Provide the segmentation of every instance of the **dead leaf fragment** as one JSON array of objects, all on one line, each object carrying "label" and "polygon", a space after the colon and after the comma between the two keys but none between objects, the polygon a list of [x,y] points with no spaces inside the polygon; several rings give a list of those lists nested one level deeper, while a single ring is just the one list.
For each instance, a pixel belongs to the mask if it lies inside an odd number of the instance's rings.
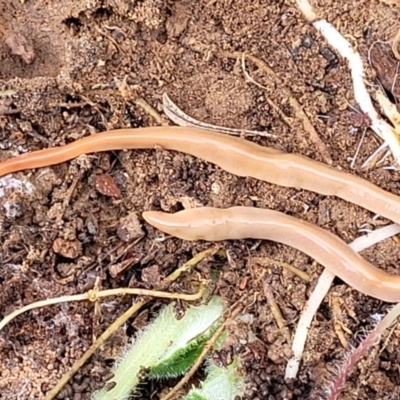
[{"label": "dead leaf fragment", "polygon": [[106,196],[111,197],[120,198],[121,196],[121,192],[119,188],[117,186],[112,176],[105,174],[101,175],[96,176],[96,188],[98,192]]}]

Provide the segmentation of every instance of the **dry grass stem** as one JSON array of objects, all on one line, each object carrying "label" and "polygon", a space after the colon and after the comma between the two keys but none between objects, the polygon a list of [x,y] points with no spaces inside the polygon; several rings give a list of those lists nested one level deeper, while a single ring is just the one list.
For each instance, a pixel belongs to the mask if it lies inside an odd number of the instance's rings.
[{"label": "dry grass stem", "polygon": [[24,313],[30,310],[45,307],[51,305],[68,302],[88,300],[92,302],[98,301],[101,298],[120,295],[129,295],[148,296],[158,298],[165,298],[192,301],[197,300],[198,294],[191,295],[179,293],[173,293],[135,288],[116,288],[118,289],[101,290],[103,291],[91,290],[86,293],[82,294],[58,297],[59,298],[48,299],[32,303],[9,314],[0,321],[0,331],[13,319],[19,315]]},{"label": "dry grass stem", "polygon": [[203,129],[208,130],[239,136],[243,135],[250,136],[258,136],[272,138],[276,136],[265,132],[248,130],[244,129],[238,129],[219,126],[210,124],[197,120],[183,112],[176,104],[175,105],[166,93],[163,96],[163,101],[164,113],[175,123],[180,126],[195,127]]},{"label": "dry grass stem", "polygon": [[[332,164],[332,160],[327,145],[322,141],[310,120],[304,111],[301,105],[291,92],[289,88],[284,85],[284,83],[275,72],[267,63],[252,55],[245,54],[245,58],[255,64],[258,68],[264,72],[266,76],[273,81],[275,85],[279,88],[288,100],[290,105],[293,109],[295,116],[301,123],[304,129],[309,135],[310,139],[316,147],[327,164]],[[239,59],[243,57],[243,52],[221,52],[217,54],[221,57]],[[304,135],[304,133],[299,130],[299,135]]]},{"label": "dry grass stem", "polygon": [[275,299],[273,294],[272,287],[268,284],[264,282],[264,293],[276,322],[283,335],[289,344],[292,340],[290,331],[287,326],[287,324],[277,303]]},{"label": "dry grass stem", "polygon": [[[103,333],[83,355],[80,359],[77,360],[71,368],[46,395],[45,400],[53,400],[75,374],[107,339],[135,313],[150,300],[141,299],[131,307],[111,325]],[[187,271],[203,259],[207,255],[211,254],[211,250],[206,250],[200,254],[198,254],[194,259],[190,260],[183,266],[163,280],[160,287],[162,287],[171,283],[178,279],[182,273]],[[76,295],[84,297],[80,300],[87,300],[96,301],[98,298],[98,293],[113,293],[112,295],[123,293],[113,290],[93,293],[89,297],[89,293],[82,295]],[[205,287],[203,284],[197,294],[189,295],[190,299],[194,301],[203,297],[205,291]],[[143,294],[149,291],[142,291],[142,289],[132,289],[135,291],[140,290]],[[36,305],[39,303],[49,302],[49,300],[45,300],[45,301],[35,303]],[[66,296],[62,299],[66,300],[67,297],[77,297],[75,296]],[[51,300],[55,305],[55,301],[61,298]],[[21,314],[21,309],[17,311]],[[183,295],[187,298],[188,295]],[[33,308],[31,304],[29,307]],[[164,294],[166,292],[160,292]],[[43,306],[49,303],[42,305]]]},{"label": "dry grass stem", "polygon": [[309,275],[305,272],[287,263],[275,260],[265,257],[252,257],[251,261],[260,265],[267,266],[274,264],[279,266],[291,272],[303,280],[309,283],[311,279]]}]

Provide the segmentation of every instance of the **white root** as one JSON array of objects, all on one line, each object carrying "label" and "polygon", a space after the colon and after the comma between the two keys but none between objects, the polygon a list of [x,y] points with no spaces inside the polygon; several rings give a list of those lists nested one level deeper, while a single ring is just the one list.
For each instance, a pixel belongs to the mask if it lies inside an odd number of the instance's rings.
[{"label": "white root", "polygon": [[364,82],[365,74],[362,61],[359,53],[353,49],[349,41],[330,23],[324,19],[319,19],[308,0],[296,0],[297,5],[305,17],[323,36],[327,41],[341,56],[347,60],[350,68],[353,84],[354,97],[363,113],[367,114],[371,120],[371,128],[389,147],[397,163],[400,163],[400,140],[396,130],[392,128],[389,124],[381,119],[374,107],[370,96],[367,90]]},{"label": "white root", "polygon": [[[293,356],[288,362],[285,373],[285,379],[294,379],[297,375],[311,323],[320,305],[327,294],[336,275],[325,269],[321,275],[318,282],[305,307],[299,321],[294,337],[292,345]],[[396,224],[386,226],[354,240],[350,245],[355,251],[359,252],[373,245],[400,233],[400,225]]]}]

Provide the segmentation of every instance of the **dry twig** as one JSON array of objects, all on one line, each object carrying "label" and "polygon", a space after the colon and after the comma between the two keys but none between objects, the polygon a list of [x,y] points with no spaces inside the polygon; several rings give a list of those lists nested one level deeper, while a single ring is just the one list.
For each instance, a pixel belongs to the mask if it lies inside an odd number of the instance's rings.
[{"label": "dry twig", "polygon": [[[323,141],[322,141],[314,127],[298,101],[291,92],[290,89],[285,86],[284,83],[275,72],[267,63],[252,55],[245,54],[245,58],[253,63],[266,74],[266,76],[273,80],[283,93],[288,100],[294,112],[296,117],[301,123],[304,129],[309,135],[311,140],[314,144],[326,163],[331,165],[332,161],[329,150]],[[221,52],[216,54],[221,57],[234,58],[241,58],[243,53],[239,52]]]},{"label": "dry twig", "polygon": [[260,265],[264,265],[264,266],[268,265],[273,264],[277,265],[291,272],[295,275],[307,282],[310,282],[310,278],[309,274],[287,263],[275,260],[265,257],[252,257],[251,261]]},{"label": "dry twig", "polygon": [[197,120],[183,112],[178,106],[174,104],[166,93],[163,95],[163,99],[164,113],[174,122],[180,126],[188,126],[193,127],[220,132],[232,135],[240,135],[244,134],[248,136],[274,137],[276,136],[265,132],[231,128],[213,125]]},{"label": "dry twig", "polygon": [[[77,360],[68,372],[64,375],[53,389],[47,393],[45,400],[53,400],[75,374],[107,339],[135,313],[141,309],[149,300],[140,300],[130,308],[109,327],[82,356],[79,360]],[[179,273],[174,273],[164,279],[161,285],[166,285],[178,279],[181,273],[190,269],[194,265],[192,260],[188,260],[190,261],[179,269]],[[204,293],[204,286],[198,293],[200,299]],[[196,259],[199,263],[204,257],[199,256]],[[202,254],[209,254],[205,250]]]},{"label": "dry twig", "polygon": [[272,313],[278,326],[286,340],[289,344],[291,341],[291,334],[287,326],[287,324],[274,297],[272,289],[270,285],[264,282],[264,293],[270,307]]},{"label": "dry twig", "polygon": [[179,300],[193,301],[198,299],[198,294],[192,295],[177,293],[172,293],[135,288],[116,288],[118,289],[101,290],[103,291],[91,290],[86,293],[82,294],[66,296],[38,301],[30,304],[14,311],[5,317],[0,322],[0,331],[13,319],[19,315],[31,310],[65,302],[81,301],[88,300],[92,302],[96,302],[101,298],[119,295],[129,295],[148,296],[158,298],[181,299]]}]

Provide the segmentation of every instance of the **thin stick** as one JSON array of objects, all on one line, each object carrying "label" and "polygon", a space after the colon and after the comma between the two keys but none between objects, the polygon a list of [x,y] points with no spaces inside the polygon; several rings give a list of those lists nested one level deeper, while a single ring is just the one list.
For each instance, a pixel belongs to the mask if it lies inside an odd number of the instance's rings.
[{"label": "thin stick", "polygon": [[385,162],[383,161],[385,161],[387,157],[389,157],[391,153],[390,154],[390,150],[388,150],[376,164],[376,166],[378,166],[383,163]]},{"label": "thin stick", "polygon": [[143,99],[139,97],[137,97],[134,101],[134,103],[150,116],[160,125],[164,126],[168,125],[168,123],[164,121],[164,120],[157,110],[156,110],[149,104]]},{"label": "thin stick", "polygon": [[387,143],[383,143],[381,146],[372,153],[362,165],[361,168],[362,169],[366,168],[379,154],[380,153],[387,148]]},{"label": "thin stick", "polygon": [[228,134],[240,136],[240,135],[245,134],[249,136],[255,136],[268,137],[272,138],[277,136],[265,132],[248,130],[244,129],[239,129],[224,127],[210,124],[197,120],[183,112],[169,97],[165,92],[163,96],[163,101],[164,113],[175,123],[180,126],[187,126],[200,128],[208,130],[216,131]]},{"label": "thin stick", "polygon": [[357,158],[363,142],[367,130],[368,129],[364,128],[361,138],[358,145],[355,153],[353,157],[351,162],[350,167],[351,168],[353,169]]},{"label": "thin stick", "polygon": [[[331,165],[333,162],[326,144],[322,141],[310,120],[302,108],[302,106],[294,96],[291,91],[284,83],[275,72],[267,63],[252,55],[245,54],[245,57],[253,63],[266,74],[266,76],[273,80],[283,93],[288,100],[294,112],[296,117],[301,123],[304,129],[309,135],[311,140],[317,148],[326,163]],[[235,58],[235,59],[243,57],[243,53],[239,52],[227,52],[223,51],[216,54],[221,57]]]},{"label": "thin stick", "polygon": [[170,274],[166,279],[165,277],[164,283],[171,283],[177,279],[182,273],[186,272],[196,265],[200,262],[207,257],[215,254],[219,252],[218,248],[211,247],[213,248],[206,249],[202,251],[195,255],[192,259],[188,261],[182,266],[175,271]]},{"label": "thin stick", "polygon": [[73,180],[69,189],[68,189],[66,194],[62,203],[61,211],[58,215],[56,219],[57,222],[61,222],[61,221],[64,217],[68,206],[74,194],[76,189],[79,182],[82,178],[83,177],[83,173],[82,168],[73,179]]},{"label": "thin stick", "polygon": [[298,323],[296,329],[292,344],[292,349],[293,355],[286,365],[285,376],[285,380],[290,379],[295,379],[297,375],[308,335],[308,331],[312,321],[322,302],[329,290],[336,275],[325,269],[324,269],[318,280],[317,284],[315,287],[302,312]]},{"label": "thin stick", "polygon": [[[69,371],[58,381],[57,385],[50,390],[47,394],[45,400],[53,400],[62,389],[74,375],[86,362],[103,343],[122,325],[136,312],[149,301],[141,300],[130,308],[111,325],[93,344],[83,355],[80,359],[76,361]],[[205,286],[202,286],[197,294],[191,295],[191,300],[194,301],[202,298],[205,292]]]},{"label": "thin stick", "polygon": [[75,374],[86,362],[105,341],[136,312],[140,310],[148,301],[144,300],[140,300],[132,306],[111,325],[106,329],[103,333],[82,356],[82,357],[75,362],[68,372],[64,374],[54,387],[47,393],[45,400],[53,400],[63,388]]},{"label": "thin stick", "polygon": [[[46,396],[45,400],[53,400],[62,389],[74,375],[106,340],[137,311],[149,301],[147,300],[140,300],[129,309],[110,326],[82,356],[79,360],[76,361],[70,370],[66,373],[52,390]],[[161,282],[161,285],[169,284],[178,279],[182,272],[190,269],[194,264],[192,260],[190,260],[180,268],[178,273],[174,272]],[[203,296],[205,287],[202,287],[198,294],[200,299]],[[197,255],[196,261],[199,262],[202,260],[201,256]]]},{"label": "thin stick", "polygon": [[112,296],[128,294],[130,295],[149,296],[159,298],[179,299],[181,300],[192,301],[197,300],[198,293],[193,295],[177,293],[171,293],[144,289],[132,288],[119,288],[115,289],[112,289],[100,291],[95,290],[91,290],[86,293],[82,294],[66,296],[44,300],[32,303],[15,311],[3,318],[3,319],[0,323],[0,331],[13,319],[19,315],[30,310],[56,304],[75,301],[81,301],[88,300],[92,302],[96,302],[101,298]]},{"label": "thin stick", "polygon": [[297,276],[303,280],[307,282],[311,281],[310,275],[307,273],[287,263],[269,258],[267,257],[252,257],[251,261],[260,265],[267,266],[265,265],[273,264],[277,265],[289,271]]},{"label": "thin stick", "polygon": [[278,326],[286,340],[289,344],[291,341],[291,335],[290,331],[287,326],[287,324],[277,303],[274,297],[271,285],[264,283],[264,293],[266,298],[268,302],[272,313]]},{"label": "thin stick", "polygon": [[[291,118],[287,117],[284,113],[273,100],[271,100],[269,96],[268,97],[266,92],[265,95],[266,100],[271,107],[275,110],[280,117],[288,126],[292,126],[292,122]],[[268,88],[262,85],[253,79],[246,69],[245,58],[245,53],[242,53],[242,55],[241,64],[243,73],[247,81],[253,84],[267,92]]]},{"label": "thin stick", "polygon": [[129,87],[127,80],[128,76],[125,76],[122,81],[115,79],[115,81],[121,95],[125,100],[133,102],[137,106],[141,108],[145,113],[155,120],[158,125],[165,126],[169,123],[164,120],[158,111],[155,109],[147,102],[142,98],[135,94],[134,94],[133,90]]}]

